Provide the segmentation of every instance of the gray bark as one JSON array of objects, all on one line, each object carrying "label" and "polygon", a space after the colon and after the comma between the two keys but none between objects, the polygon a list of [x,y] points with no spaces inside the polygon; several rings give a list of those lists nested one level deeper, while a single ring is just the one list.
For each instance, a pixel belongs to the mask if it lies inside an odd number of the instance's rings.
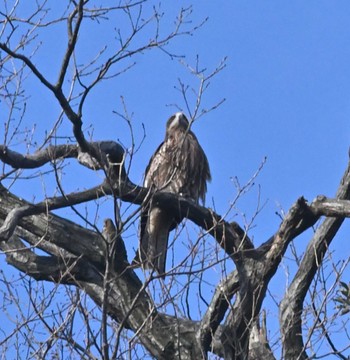
[{"label": "gray bark", "polygon": [[[236,269],[223,282],[218,285],[206,312],[200,322],[182,319],[159,312],[146,290],[148,284],[141,282],[128,262],[122,237],[110,219],[106,219],[104,230],[100,232],[89,231],[70,221],[52,214],[51,210],[87,201],[110,194],[117,198],[140,205],[147,195],[147,190],[136,186],[126,177],[122,162],[121,148],[110,142],[87,145],[99,154],[99,161],[92,161],[90,156],[80,156],[82,164],[91,168],[104,169],[107,179],[98,187],[78,193],[49,199],[37,204],[29,204],[0,186],[0,217],[2,225],[0,229],[0,247],[7,255],[7,262],[35,279],[77,286],[85,291],[98,305],[107,309],[107,313],[121,325],[133,331],[152,356],[159,359],[195,359],[206,358],[209,351],[227,359],[275,359],[269,345],[264,319],[260,326],[259,318],[269,282],[274,275],[290,242],[316,222],[322,216],[329,216],[309,244],[300,268],[281,305],[280,317],[284,355],[286,359],[307,358],[301,332],[301,316],[303,299],[326,248],[332,240],[344,218],[350,215],[349,187],[350,177],[347,169],[335,200],[319,197],[309,205],[302,197],[292,206],[275,234],[256,249],[248,236],[237,223],[228,223],[212,211],[174,194],[160,193],[154,196],[153,200],[159,206],[177,216],[186,217],[211,234],[235,265]],[[57,149],[46,149],[41,154],[23,157],[2,147],[1,160],[13,166],[39,166],[56,156],[78,157],[81,152],[71,148],[64,147]],[[38,256],[28,249],[27,244],[44,250],[48,256]],[[105,278],[107,266],[109,283],[106,289]]]}]

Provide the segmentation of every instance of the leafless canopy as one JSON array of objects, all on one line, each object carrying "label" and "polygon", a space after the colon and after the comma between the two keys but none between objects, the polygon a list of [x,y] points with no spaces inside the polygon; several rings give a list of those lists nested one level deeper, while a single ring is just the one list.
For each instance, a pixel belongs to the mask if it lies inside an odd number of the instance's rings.
[{"label": "leafless canopy", "polygon": [[[336,348],[322,313],[324,305],[311,308],[315,318],[305,333],[306,299],[319,275],[330,244],[345,219],[350,216],[350,166],[346,169],[334,199],[320,196],[310,203],[301,196],[283,217],[277,231],[258,247],[254,246],[244,225],[226,221],[225,217],[174,194],[166,193],[156,194],[152,201],[176,216],[187,218],[201,230],[197,240],[192,242],[184,261],[173,266],[166,275],[165,282],[152,274],[137,274],[129,263],[133,255],[127,256],[124,240],[139,215],[140,205],[147,200],[147,190],[137,185],[129,178],[131,162],[126,161],[130,155],[120,143],[112,141],[92,141],[83,126],[91,93],[106,80],[114,79],[135,65],[131,59],[152,49],[158,49],[172,59],[179,57],[168,45],[176,38],[192,34],[206,21],[195,24],[190,21],[193,8],[183,8],[173,15],[172,26],[164,26],[162,8],[147,0],[123,1],[107,7],[95,1],[81,0],[60,2],[36,1],[34,7],[18,0],[1,4],[0,33],[0,96],[8,111],[0,157],[3,164],[0,188],[0,247],[9,263],[26,275],[23,280],[35,315],[24,320],[22,312],[15,329],[0,335],[0,345],[4,353],[13,345],[18,334],[26,333],[28,353],[33,358],[74,356],[88,359],[105,358],[143,357],[144,351],[159,359],[199,359],[214,356],[229,359],[277,359],[279,351],[285,359],[307,359],[316,352],[312,341],[316,328],[321,328],[322,338],[336,356],[345,359],[344,350]],[[264,308],[269,285],[289,248],[293,249],[293,240],[320,221],[324,217],[304,250],[303,256],[296,259],[298,267],[279,305],[280,335],[277,340],[269,339]],[[34,142],[31,131],[22,127],[27,115],[26,108],[30,99],[25,91],[26,81],[37,80],[33,88],[52,97],[60,107],[57,118],[51,125],[48,118],[47,131],[40,144]],[[186,65],[199,83],[195,101],[191,103],[188,87],[180,80],[177,88],[183,96],[185,110],[193,121],[220,105],[221,101],[207,108],[203,107],[202,98],[212,78],[225,67],[224,61],[211,74]],[[84,27],[95,25],[102,26],[113,21],[125,26],[114,30],[114,44],[95,49],[95,54],[82,55]],[[67,192],[62,179],[69,162],[102,174],[100,184],[87,189]],[[54,79],[46,74],[41,35],[47,33],[61,35],[61,28],[65,29],[63,50],[53,57],[58,70]],[[41,201],[25,201],[21,192],[33,180],[48,176],[55,185],[55,190]],[[81,210],[81,205],[93,201],[97,208],[103,199],[113,203],[113,211],[102,227]],[[201,287],[205,285],[204,272],[220,264],[222,270],[221,280],[213,286],[210,301],[203,300]],[[194,320],[190,315],[188,295],[195,285],[199,288],[197,295],[201,303],[202,315]],[[66,288],[69,303],[48,315],[44,312],[56,296],[59,288]],[[33,279],[56,284],[44,300],[33,293]],[[20,307],[19,295],[5,275],[6,268],[2,274],[7,296]],[[35,341],[30,322],[40,321],[49,337]],[[85,227],[57,215],[54,210],[70,209]],[[199,255],[202,242],[211,242],[216,256]],[[60,130],[68,121],[73,126],[70,136],[59,138]],[[78,312],[86,331],[83,337],[75,332]],[[94,316],[97,310],[87,304],[89,298],[100,310],[100,317]],[[67,353],[59,355],[58,343],[68,347]],[[339,282],[342,269],[335,265],[333,269]],[[121,116],[131,124],[126,110]],[[238,197],[250,187],[239,188]],[[185,283],[178,280],[180,276],[187,279]],[[120,209],[131,203],[125,212]],[[18,355],[22,351],[17,343]],[[6,311],[6,300],[2,310]]]}]

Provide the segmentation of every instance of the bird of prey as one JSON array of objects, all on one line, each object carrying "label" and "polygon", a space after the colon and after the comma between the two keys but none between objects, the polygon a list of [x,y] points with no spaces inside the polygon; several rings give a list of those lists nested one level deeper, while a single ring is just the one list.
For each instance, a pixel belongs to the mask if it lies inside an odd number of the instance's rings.
[{"label": "bird of prey", "polygon": [[[181,111],[170,117],[167,122],[165,138],[153,155],[146,169],[144,187],[149,188],[151,195],[157,192],[168,192],[177,194],[198,203],[199,199],[204,201],[207,188],[207,181],[211,181],[211,176],[207,158],[195,135],[190,129],[189,121]],[[144,205],[141,212],[140,233],[140,246],[133,263],[142,267],[156,270],[160,275],[164,276],[169,233],[182,219],[176,218],[165,209],[152,204],[152,199]]]}]

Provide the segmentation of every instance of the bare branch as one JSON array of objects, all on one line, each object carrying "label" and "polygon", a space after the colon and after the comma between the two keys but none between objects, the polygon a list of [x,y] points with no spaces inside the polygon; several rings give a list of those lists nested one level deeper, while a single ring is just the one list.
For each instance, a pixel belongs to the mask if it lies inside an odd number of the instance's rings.
[{"label": "bare branch", "polygon": [[[63,84],[69,63],[77,43],[78,35],[80,27],[83,17],[83,10],[84,0],[80,0],[76,7],[73,11],[69,16],[67,20],[68,36],[68,43],[61,68],[56,86],[57,89],[61,89]],[[74,29],[72,24],[77,15],[76,22]]]},{"label": "bare branch", "polygon": [[350,217],[350,200],[335,199],[331,199],[324,196],[318,196],[310,205],[310,209],[316,216],[337,217]]},{"label": "bare branch", "polygon": [[[263,304],[271,280],[276,273],[289,246],[299,269],[280,306],[280,321],[284,359],[306,359],[309,351],[314,351],[314,332],[320,332],[320,339],[326,339],[331,352],[344,360],[348,356],[330,336],[330,323],[342,311],[336,307],[328,319],[326,303],[340,280],[337,265],[331,264],[335,279],[330,290],[324,272],[327,249],[345,217],[350,217],[350,175],[345,174],[335,200],[321,196],[309,203],[302,197],[295,202],[272,237],[255,248],[247,233],[261,208],[259,199],[255,214],[244,229],[237,223],[225,221],[236,208],[237,200],[251,189],[265,161],[244,187],[236,179],[237,195],[223,216],[184,197],[166,193],[157,193],[152,200],[175,218],[189,219],[201,229],[194,240],[189,229],[187,242],[177,235],[188,230],[188,222],[179,225],[171,245],[187,247],[181,263],[173,251],[173,269],[162,279],[147,270],[138,277],[129,263],[123,237],[134,237],[128,247],[135,246],[136,218],[140,206],[148,201],[149,190],[131,183],[129,175],[137,148],[132,127],[133,122],[122,99],[125,115],[115,112],[127,122],[132,137],[126,151],[115,141],[90,142],[83,127],[83,111],[94,88],[132,68],[137,62],[137,56],[156,48],[172,59],[177,58],[186,67],[198,86],[180,78],[176,88],[182,97],[183,105],[175,107],[187,109],[192,123],[224,102],[220,97],[207,106],[204,97],[212,81],[226,66],[226,58],[210,71],[196,59],[194,66],[189,66],[183,54],[173,53],[168,44],[179,36],[190,35],[205,22],[192,24],[192,7],[182,8],[171,24],[162,7],[143,0],[128,0],[109,6],[86,0],[74,0],[52,5],[46,0],[39,0],[23,8],[20,0],[4,3],[1,10],[0,35],[1,100],[9,106],[0,158],[3,163],[3,174],[0,178],[9,188],[18,179],[30,180],[28,173],[43,181],[52,172],[61,196],[50,194],[52,183],[43,184],[44,200],[28,203],[0,186],[0,248],[8,263],[28,276],[23,276],[30,298],[28,313],[34,312],[29,318],[21,308],[21,300],[9,281],[2,282],[6,288],[0,288],[3,302],[14,303],[22,322],[13,324],[14,344],[1,339],[0,348],[16,348],[22,339],[32,357],[42,358],[57,357],[60,351],[66,355],[66,345],[84,358],[135,358],[139,356],[140,344],[152,357],[162,359],[207,359],[210,352],[227,359],[243,360],[274,359]],[[41,141],[30,127],[23,130],[32,117],[28,103],[33,85],[24,79],[38,78],[40,86],[52,93],[60,107],[56,122]],[[79,164],[99,173],[104,178],[102,183],[87,190],[65,193],[62,180],[69,158],[76,158]],[[52,52],[59,66],[51,81],[52,68],[45,74],[38,50],[53,50],[40,45],[51,28],[57,35],[63,27],[63,52]],[[303,258],[296,253],[292,240],[314,225],[322,216],[327,217],[308,245]],[[94,44],[80,55],[79,40],[86,36],[80,32],[102,24],[108,24],[108,31],[97,27],[112,40],[94,38]],[[65,135],[64,114],[72,125],[76,144],[43,147]],[[92,231],[55,215],[52,211],[70,206]],[[51,310],[58,288],[69,293],[67,318],[61,307]],[[314,320],[303,339],[302,329],[303,310],[308,326],[307,292],[311,298]],[[42,294],[32,289],[33,279],[71,286],[44,289]],[[34,153],[21,154],[10,149],[15,142],[40,150]],[[198,321],[192,321],[193,294],[198,297]],[[35,321],[40,321],[44,332],[35,340]],[[103,230],[99,230],[102,212],[111,211],[105,220]],[[81,318],[87,331],[75,336]],[[212,284],[211,270],[217,278],[223,279],[219,285]],[[95,201],[94,206],[86,203],[109,196],[111,201]],[[349,320],[343,320],[341,329],[346,333]],[[83,290],[91,308],[82,303]],[[6,315],[6,305],[0,304],[0,311]],[[124,166],[126,157],[129,161],[128,169]]]},{"label": "bare branch", "polygon": [[[331,210],[333,216],[335,208],[341,208],[341,216],[337,218],[327,218],[317,230],[314,236],[308,245],[297,272],[282,301],[280,309],[280,321],[282,332],[282,340],[284,355],[286,359],[308,359],[302,337],[301,318],[304,300],[308,289],[312,280],[324,257],[327,249],[344,220],[345,207],[344,202],[334,201],[330,202],[322,199],[315,200],[314,207],[317,211],[320,211],[319,203],[321,203],[321,210],[327,211]],[[350,162],[344,174],[337,192],[336,198],[340,200],[348,200],[350,197]],[[333,206],[326,206],[330,203]]]},{"label": "bare branch", "polygon": [[0,43],[0,48],[13,58],[23,61],[29,68],[34,74],[47,88],[53,92],[55,92],[55,86],[51,84],[31,61],[29,58],[24,55],[16,53],[16,52],[11,50],[5,43]]},{"label": "bare branch", "polygon": [[216,214],[211,210],[198,205],[192,201],[172,193],[160,192],[154,195],[152,201],[167,210],[173,213],[175,217],[185,217],[189,219],[212,235],[230,257],[239,249],[251,249],[253,246],[250,240],[243,230],[236,223],[230,224],[223,220],[221,216]]},{"label": "bare branch", "polygon": [[215,333],[224,317],[229,306],[232,298],[239,288],[239,284],[238,275],[236,271],[234,271],[225,279],[217,286],[211,302],[206,312],[201,321],[197,336],[199,343],[201,349],[204,356],[209,351],[212,344],[212,339]]},{"label": "bare branch", "polygon": [[23,155],[17,152],[13,151],[6,147],[0,144],[0,159],[5,163],[16,169],[31,169],[40,167],[51,161],[56,160],[62,158],[78,158],[78,147],[75,145],[62,145],[50,146],[43,150],[37,152],[32,155]]},{"label": "bare branch", "polygon": [[16,236],[13,235],[7,242],[0,242],[0,248],[6,255],[7,262],[15,267],[19,270],[27,274],[37,280],[55,281],[64,284],[75,284],[77,280],[82,278],[87,279],[87,267],[82,260],[76,257],[66,258],[61,258],[54,256],[40,256],[35,254],[31,250],[27,249],[23,242]]},{"label": "bare branch", "polygon": [[[87,230],[69,221],[52,214],[48,215],[45,211],[43,214],[24,217],[19,218],[17,225],[40,238],[42,238],[52,242],[58,246],[77,256],[83,255],[93,263],[100,264],[104,264],[104,249],[101,241],[101,237],[97,234],[93,234]],[[2,205],[0,208],[0,219],[5,220],[13,209],[19,208],[24,210],[19,211],[20,215],[28,211],[32,211],[33,207],[31,205],[15,196],[2,187],[0,187],[0,196]],[[40,244],[37,245],[40,249]]]}]

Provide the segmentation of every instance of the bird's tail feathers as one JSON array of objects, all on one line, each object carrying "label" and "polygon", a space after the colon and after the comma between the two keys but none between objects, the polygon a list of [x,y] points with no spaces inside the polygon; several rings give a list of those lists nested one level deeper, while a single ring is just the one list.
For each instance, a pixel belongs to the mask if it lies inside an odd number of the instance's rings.
[{"label": "bird's tail feathers", "polygon": [[132,263],[137,267],[141,266],[144,269],[153,269],[163,276],[165,272],[166,259],[168,246],[168,241],[170,229],[173,224],[173,218],[169,216],[169,214],[158,208],[154,208],[150,210],[146,227],[141,239],[139,249]]}]

